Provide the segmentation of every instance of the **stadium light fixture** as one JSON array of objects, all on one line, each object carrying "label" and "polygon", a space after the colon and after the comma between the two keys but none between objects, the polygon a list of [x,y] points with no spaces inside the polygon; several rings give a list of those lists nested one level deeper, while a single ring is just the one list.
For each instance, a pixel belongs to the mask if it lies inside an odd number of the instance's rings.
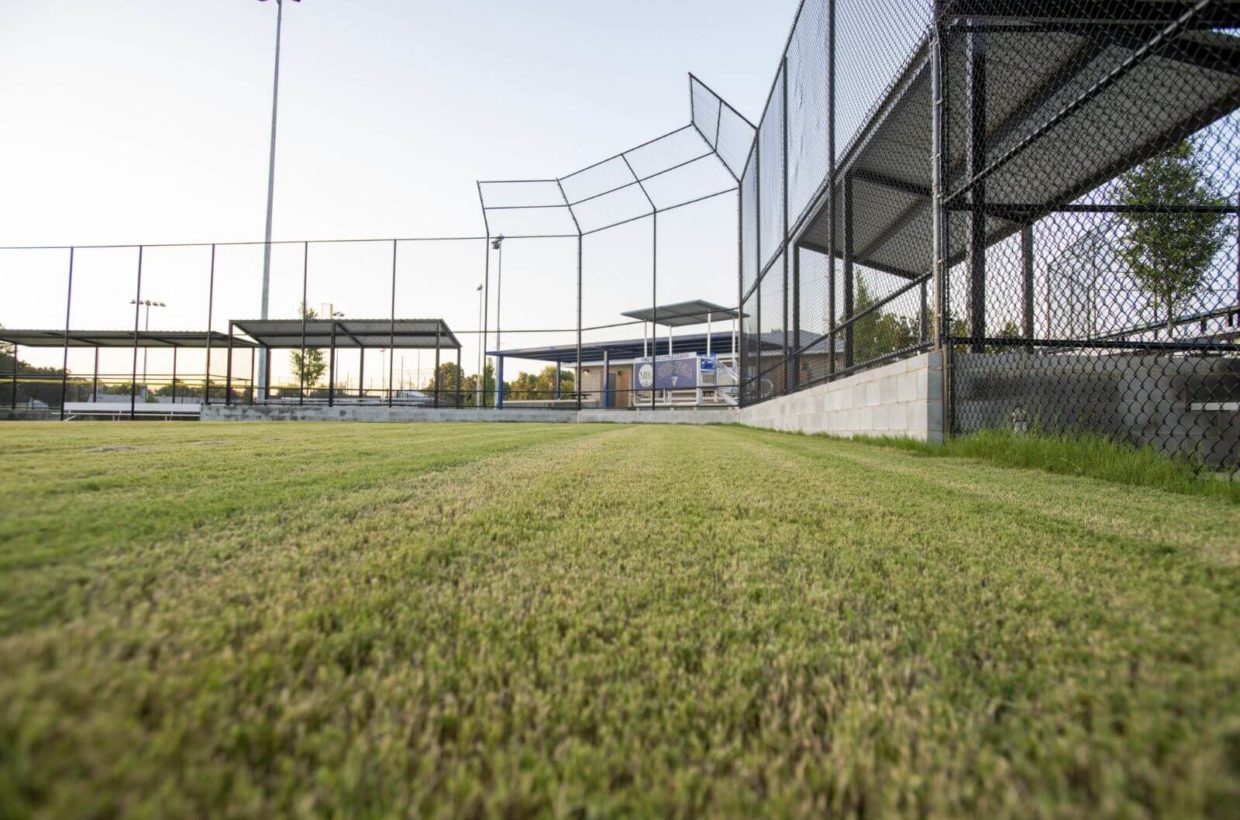
[{"label": "stadium light fixture", "polygon": [[[152,307],[166,307],[167,305],[161,301],[152,300],[150,299],[140,300],[130,299],[129,304],[146,308],[144,324],[144,332],[149,331],[149,325],[150,311]],[[149,347],[143,346],[143,382],[144,388],[146,387],[147,373],[147,358]]]},{"label": "stadium light fixture", "polygon": [[[267,320],[269,313],[270,274],[276,145],[279,79],[283,0],[276,0],[277,16],[270,145],[269,152],[269,170],[266,211],[266,221],[260,318]],[[262,347],[259,351],[258,375],[259,381],[259,397],[266,399],[267,350]]]}]

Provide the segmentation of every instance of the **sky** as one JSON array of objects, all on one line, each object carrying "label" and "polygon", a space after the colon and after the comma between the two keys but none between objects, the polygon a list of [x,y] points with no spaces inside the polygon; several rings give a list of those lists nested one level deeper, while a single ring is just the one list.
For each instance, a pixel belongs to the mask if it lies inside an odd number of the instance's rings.
[{"label": "sky", "polygon": [[[475,179],[558,176],[689,122],[688,72],[695,73],[753,121],[761,113],[796,7],[794,0],[595,0],[420,2],[413,0],[309,0],[285,3],[274,227],[276,240],[480,235],[483,231]],[[155,243],[260,240],[264,226],[276,4],[254,0],[0,0],[0,245]],[[0,323],[13,327],[63,324],[64,253],[0,251]],[[459,327],[475,325],[479,251],[453,250],[452,258],[424,259],[402,246],[401,274],[406,294],[428,296],[398,312],[422,316],[432,308]],[[390,247],[316,250],[313,305],[345,303],[354,316],[377,313],[390,271]],[[78,252],[74,326],[121,327],[132,322],[133,250]],[[145,260],[146,294],[170,304],[152,315],[151,326],[201,328],[206,253],[149,250]],[[510,323],[564,324],[563,310],[538,306],[565,296],[565,281],[540,282],[536,271],[522,287],[522,251],[512,249],[511,292]],[[255,258],[240,248],[219,263],[220,315],[255,314]],[[295,312],[300,296],[300,249],[284,248],[273,263],[273,315]],[[735,273],[712,261],[704,275],[716,297],[734,303]],[[560,248],[527,254],[531,269],[562,265]],[[734,235],[735,203],[703,213]],[[614,237],[616,248],[630,248],[640,235],[631,231]],[[593,253],[604,262],[615,255],[602,243]],[[626,275],[598,266],[602,280]]]}]

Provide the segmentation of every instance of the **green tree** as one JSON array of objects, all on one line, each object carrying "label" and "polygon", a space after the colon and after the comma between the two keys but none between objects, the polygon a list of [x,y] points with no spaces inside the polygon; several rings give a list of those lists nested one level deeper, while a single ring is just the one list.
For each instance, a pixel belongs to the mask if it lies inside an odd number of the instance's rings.
[{"label": "green tree", "polygon": [[[888,313],[879,309],[859,318],[853,325],[854,361],[858,364],[873,360],[887,354],[916,344],[920,335],[919,323],[915,320]],[[862,313],[876,303],[862,277],[858,276],[855,281],[854,315]]]},{"label": "green tree", "polygon": [[[1224,213],[1147,211],[1133,211],[1121,215],[1127,227],[1119,252],[1133,276],[1155,305],[1165,310],[1168,334],[1174,336],[1176,309],[1195,296],[1202,286],[1213,261],[1229,236]],[[1183,140],[1163,154],[1144,163],[1121,177],[1119,200],[1124,206],[1222,206],[1226,201],[1215,191],[1191,141]]]},{"label": "green tree", "polygon": [[[556,369],[554,365],[548,365],[536,375],[521,371],[513,381],[505,383],[505,396],[516,400],[551,400],[555,398],[555,375]],[[568,371],[561,371],[561,395],[568,395],[572,393],[575,385],[574,374]]]},{"label": "green tree", "polygon": [[[327,368],[326,357],[321,349],[306,349],[305,351],[295,350],[290,355],[291,368],[299,384],[308,388],[317,385]],[[300,315],[307,320],[317,319],[317,312],[302,302],[300,309]]]}]

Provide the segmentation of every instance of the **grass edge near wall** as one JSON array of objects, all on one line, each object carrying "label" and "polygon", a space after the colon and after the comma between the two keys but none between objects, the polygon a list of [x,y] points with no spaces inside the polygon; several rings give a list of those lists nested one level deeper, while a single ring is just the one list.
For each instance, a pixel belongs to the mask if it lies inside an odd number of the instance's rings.
[{"label": "grass edge near wall", "polygon": [[855,436],[854,441],[898,449],[925,456],[973,459],[1007,467],[1036,469],[1055,474],[1093,478],[1120,484],[1152,488],[1183,495],[1217,498],[1240,504],[1240,482],[1201,472],[1187,460],[1175,459],[1148,447],[1136,447],[1104,436],[1085,434],[1014,433],[1000,430],[985,430],[977,433],[948,438],[941,444],[899,437]]}]

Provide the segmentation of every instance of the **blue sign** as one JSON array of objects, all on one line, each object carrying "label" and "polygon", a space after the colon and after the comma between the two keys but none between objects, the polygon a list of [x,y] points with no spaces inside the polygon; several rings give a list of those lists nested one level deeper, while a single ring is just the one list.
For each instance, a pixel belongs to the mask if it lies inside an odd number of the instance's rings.
[{"label": "blue sign", "polygon": [[706,357],[702,357],[700,361],[700,373],[712,373],[716,372],[717,357],[713,355]]},{"label": "blue sign", "polygon": [[654,358],[648,357],[635,360],[633,366],[635,390],[650,390],[652,386],[657,390],[697,389],[698,357],[694,352]]}]

